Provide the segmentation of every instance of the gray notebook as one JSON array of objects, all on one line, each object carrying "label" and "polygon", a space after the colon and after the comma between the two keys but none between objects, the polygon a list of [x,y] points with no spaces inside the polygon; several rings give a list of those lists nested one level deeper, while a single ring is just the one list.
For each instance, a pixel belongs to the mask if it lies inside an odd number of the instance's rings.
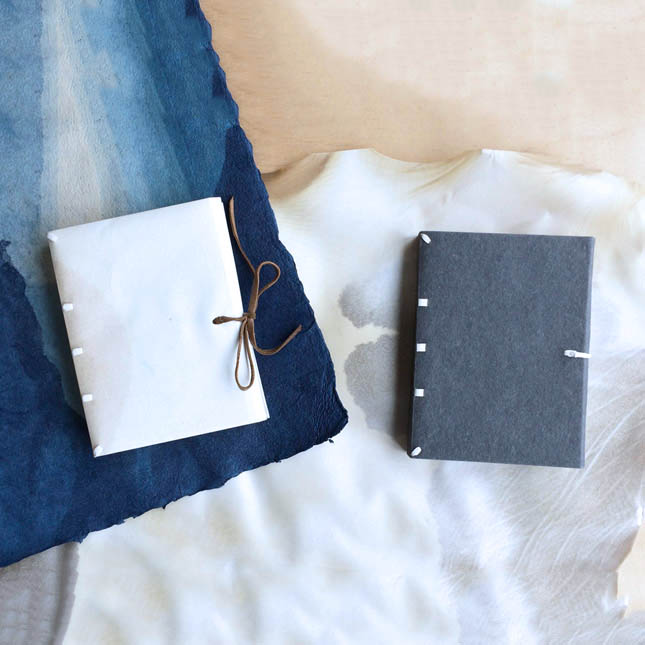
[{"label": "gray notebook", "polygon": [[461,233],[427,231],[419,235],[419,252],[416,344],[409,453],[416,458],[459,460],[583,468],[592,270],[594,239],[590,237]]}]

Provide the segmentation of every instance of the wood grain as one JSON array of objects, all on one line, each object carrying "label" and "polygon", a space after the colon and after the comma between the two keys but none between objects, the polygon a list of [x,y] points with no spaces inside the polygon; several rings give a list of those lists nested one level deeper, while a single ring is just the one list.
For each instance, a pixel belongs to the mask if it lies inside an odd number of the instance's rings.
[{"label": "wood grain", "polygon": [[578,2],[571,0],[437,0],[423,3],[418,0],[347,1],[274,0],[270,3],[253,0],[201,0],[204,11],[213,25],[214,43],[228,78],[229,86],[240,107],[241,121],[254,146],[256,158],[262,172],[272,171],[312,152],[369,146],[397,159],[420,161],[445,159],[470,149],[495,148],[534,152],[593,169],[604,169],[645,184],[645,7],[637,0],[590,0]]}]

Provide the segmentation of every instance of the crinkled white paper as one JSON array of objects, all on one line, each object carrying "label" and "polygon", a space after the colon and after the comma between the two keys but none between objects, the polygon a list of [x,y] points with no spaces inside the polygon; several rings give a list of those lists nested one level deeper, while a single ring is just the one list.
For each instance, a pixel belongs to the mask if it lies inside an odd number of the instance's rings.
[{"label": "crinkled white paper", "polygon": [[[336,364],[339,392],[350,413],[350,423],[337,439],[284,462],[241,475],[220,490],[202,493],[89,537],[82,543],[76,601],[66,642],[289,643],[414,643],[631,644],[645,641],[645,615],[637,613],[623,619],[624,601],[615,597],[616,569],[631,546],[644,496],[645,410],[645,219],[642,195],[623,181],[607,174],[562,170],[518,154],[484,151],[443,164],[398,163],[366,150],[313,156],[266,181],[284,241],[292,253]],[[416,271],[412,249],[418,231],[428,229],[596,235],[586,465],[584,470],[411,460],[402,447],[407,429]]]}]

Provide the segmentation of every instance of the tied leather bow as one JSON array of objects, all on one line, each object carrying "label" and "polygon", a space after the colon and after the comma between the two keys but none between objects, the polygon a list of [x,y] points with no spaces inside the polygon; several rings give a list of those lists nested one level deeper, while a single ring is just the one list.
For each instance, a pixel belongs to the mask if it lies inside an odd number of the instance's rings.
[{"label": "tied leather bow", "polygon": [[[233,198],[230,199],[229,218],[232,234],[240,252],[253,273],[253,279],[247,311],[240,317],[219,316],[213,319],[213,324],[217,325],[232,322],[240,322],[235,371],[235,379],[238,386],[241,390],[248,390],[253,384],[255,380],[255,370],[251,352],[251,346],[259,353],[267,356],[277,354],[302,330],[302,325],[298,325],[281,344],[271,349],[263,349],[257,345],[255,334],[255,324],[257,307],[260,296],[279,280],[281,273],[280,267],[272,261],[263,261],[255,268],[242,247],[237,231],[234,213]],[[248,385],[242,385],[239,379],[239,371],[242,348],[244,348],[246,361],[250,374]],[[270,266],[275,269],[275,277],[260,289],[260,279],[261,271],[266,266]]]}]

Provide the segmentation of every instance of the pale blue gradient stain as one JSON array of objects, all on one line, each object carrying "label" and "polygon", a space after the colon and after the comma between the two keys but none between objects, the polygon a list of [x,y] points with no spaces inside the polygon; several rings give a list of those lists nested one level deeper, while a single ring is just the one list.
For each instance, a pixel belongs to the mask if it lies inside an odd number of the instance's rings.
[{"label": "pale blue gradient stain", "polygon": [[[12,242],[7,252],[26,281],[26,291],[43,331],[45,352],[61,371],[67,399],[80,410],[74,375],[49,258],[45,235],[48,229],[198,199],[214,194],[224,159],[226,130],[237,121],[236,107],[221,94],[213,96],[213,68],[203,53],[203,22],[191,19],[192,29],[186,29],[186,17],[193,9],[192,3],[166,0],[151,9],[148,3],[134,0],[105,0],[97,4],[81,0],[49,0],[44,7],[38,2],[25,3],[18,9],[13,2],[1,0],[0,9],[0,70],[4,89],[0,94],[0,238]],[[88,145],[98,188],[65,171],[64,163]],[[74,116],[78,120],[72,129],[68,124],[72,116],[63,106],[80,106]],[[74,78],[67,78],[65,64],[73,68]],[[204,120],[205,108],[213,117]],[[82,65],[72,65],[67,61],[82,61]]]}]

